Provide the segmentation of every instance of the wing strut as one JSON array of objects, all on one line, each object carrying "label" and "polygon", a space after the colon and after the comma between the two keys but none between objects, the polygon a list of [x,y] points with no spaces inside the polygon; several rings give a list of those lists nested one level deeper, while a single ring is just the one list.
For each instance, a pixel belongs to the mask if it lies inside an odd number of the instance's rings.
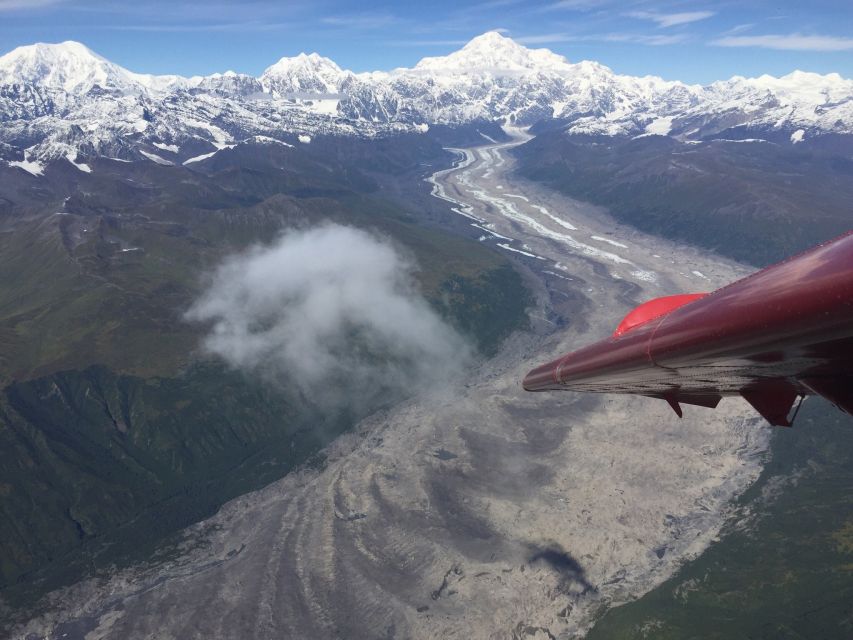
[{"label": "wing strut", "polygon": [[853,416],[853,381],[849,376],[840,376],[838,377],[812,377],[801,379],[801,382],[813,392],[822,396],[841,410]]},{"label": "wing strut", "polygon": [[683,418],[683,412],[681,407],[675,395],[671,395],[667,394],[664,398],[679,418]]},{"label": "wing strut", "polygon": [[801,395],[793,385],[784,380],[767,380],[741,391],[742,397],[772,425],[790,427],[793,423],[793,418],[796,417],[796,412],[789,418],[794,404]]},{"label": "wing strut", "polygon": [[685,394],[674,390],[664,394],[648,396],[665,400],[673,410],[679,418],[683,417],[682,403],[710,408],[715,408],[721,400],[721,396],[716,394]]}]

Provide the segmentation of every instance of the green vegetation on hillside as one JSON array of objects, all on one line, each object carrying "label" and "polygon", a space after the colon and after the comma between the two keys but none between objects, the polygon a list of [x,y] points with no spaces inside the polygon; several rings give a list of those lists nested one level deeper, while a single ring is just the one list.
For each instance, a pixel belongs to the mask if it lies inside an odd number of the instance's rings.
[{"label": "green vegetation on hillside", "polygon": [[608,611],[588,636],[588,640],[759,640],[797,639],[845,640],[853,637],[853,431],[850,419],[821,400],[812,398],[805,403],[794,428],[776,431],[771,444],[771,458],[758,482],[738,500],[741,515],[730,523],[720,542],[681,569],[676,576],[635,602]]},{"label": "green vegetation on hillside", "polygon": [[189,168],[97,160],[90,175],[65,166],[49,167],[44,178],[21,179],[19,171],[0,167],[0,188],[11,204],[0,212],[0,429],[0,584],[3,597],[22,606],[39,591],[77,578],[85,572],[136,558],[172,533],[212,513],[226,500],[264,485],[309,462],[321,448],[363,416],[313,407],[294,387],[230,371],[199,353],[205,328],[185,322],[182,316],[206,283],[206,277],[224,257],[254,244],[272,242],[281,232],[332,222],[360,227],[388,237],[417,264],[416,280],[430,303],[485,354],[493,353],[510,332],[525,325],[529,295],[505,258],[476,242],[421,224],[416,197],[407,205],[385,198],[374,176],[384,172],[417,196],[424,164],[446,160],[439,146],[419,138],[416,145],[405,137],[375,142],[318,139],[303,149],[239,146]]},{"label": "green vegetation on hillside", "polygon": [[707,248],[740,261],[759,266],[774,263],[849,230],[853,200],[853,163],[835,149],[765,142],[708,141],[695,145],[656,135],[637,139],[615,138],[588,138],[549,131],[515,150],[524,176],[542,182],[573,197],[607,207],[615,218],[647,232]]}]

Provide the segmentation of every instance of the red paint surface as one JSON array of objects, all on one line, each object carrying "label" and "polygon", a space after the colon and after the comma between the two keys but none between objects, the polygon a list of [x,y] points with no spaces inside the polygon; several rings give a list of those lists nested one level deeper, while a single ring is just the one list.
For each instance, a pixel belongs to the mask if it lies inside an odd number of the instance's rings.
[{"label": "red paint surface", "polygon": [[705,292],[695,294],[682,294],[662,297],[654,299],[640,305],[625,316],[613,334],[614,339],[639,326],[667,314],[684,305],[706,296]]}]

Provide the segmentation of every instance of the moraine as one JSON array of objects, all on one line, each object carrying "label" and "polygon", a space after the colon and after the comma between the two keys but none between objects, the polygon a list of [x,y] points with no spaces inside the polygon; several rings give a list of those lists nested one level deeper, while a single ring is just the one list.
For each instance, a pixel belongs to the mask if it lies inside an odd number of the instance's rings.
[{"label": "moraine", "polygon": [[303,471],[229,503],[214,517],[189,529],[186,539],[204,542],[179,559],[121,573],[105,584],[91,581],[56,594],[56,612],[27,630],[57,634],[81,625],[110,637],[203,635],[209,637],[377,637],[389,631],[402,637],[469,638],[509,637],[517,628],[535,628],[557,636],[583,633],[606,608],[645,593],[712,544],[727,516],[729,502],[757,479],[771,433],[737,400],[725,400],[716,411],[694,408],[679,422],[664,403],[646,399],[565,394],[525,394],[518,383],[530,366],[607,334],[630,307],[650,297],[719,286],[746,273],[742,266],[616,225],[603,211],[516,178],[509,149],[526,135],[516,130],[512,142],[459,151],[460,163],[431,177],[435,195],[449,201],[486,241],[518,260],[537,296],[532,332],[511,338],[499,355],[482,365],[465,385],[376,414],[331,447],[329,463],[322,471]]}]

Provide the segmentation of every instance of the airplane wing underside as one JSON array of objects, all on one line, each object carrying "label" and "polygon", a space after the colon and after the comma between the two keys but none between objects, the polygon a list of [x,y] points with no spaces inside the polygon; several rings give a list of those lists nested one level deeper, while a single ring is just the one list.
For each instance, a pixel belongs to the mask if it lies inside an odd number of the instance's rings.
[{"label": "airplane wing underside", "polygon": [[599,342],[530,371],[523,384],[529,391],[564,390],[604,393],[629,393],[663,399],[681,416],[681,403],[714,408],[724,396],[741,395],[771,424],[790,426],[799,399],[812,394],[822,395],[845,412],[853,414],[853,265],[853,235],[849,234],[714,292],[663,297],[645,303],[627,315],[610,339]]}]

